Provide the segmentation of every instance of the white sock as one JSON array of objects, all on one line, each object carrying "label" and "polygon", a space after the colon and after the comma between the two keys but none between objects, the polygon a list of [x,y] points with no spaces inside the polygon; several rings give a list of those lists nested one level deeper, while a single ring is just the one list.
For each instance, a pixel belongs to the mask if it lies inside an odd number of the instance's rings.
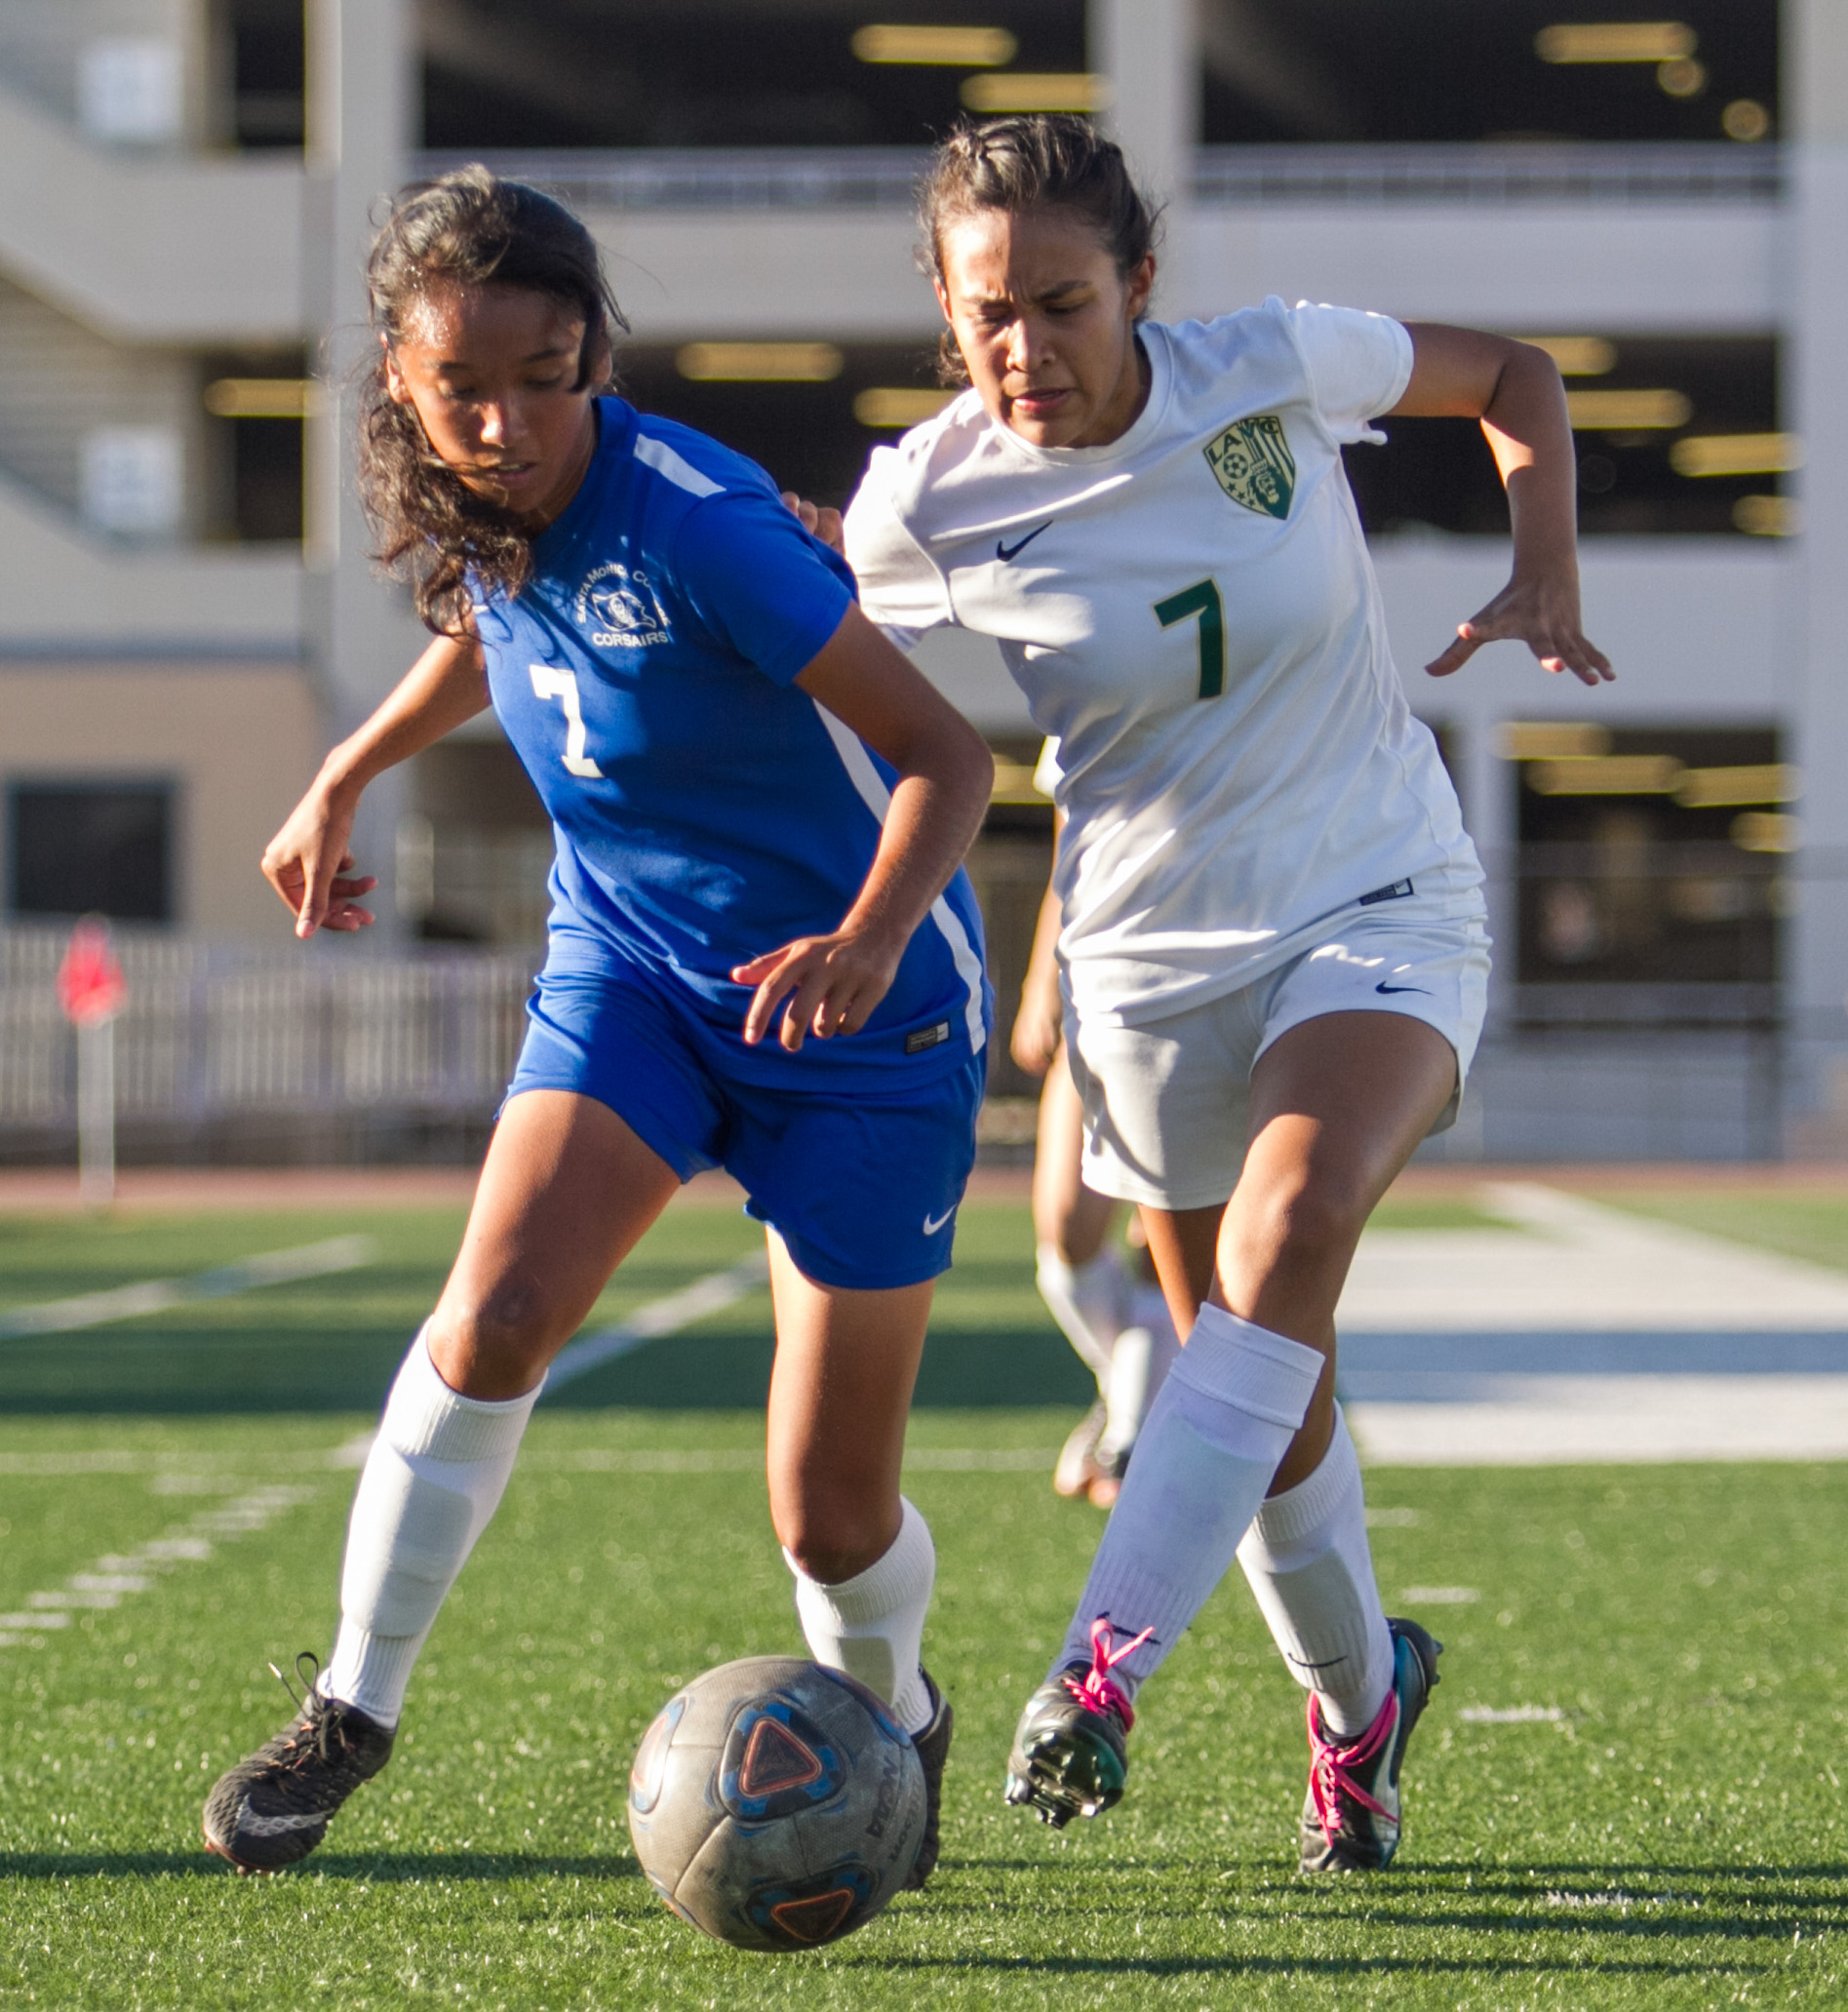
[{"label": "white sock", "polygon": [[420,1331],[397,1376],[359,1483],[351,1514],[341,1586],[341,1623],[333,1654],[318,1685],[323,1694],[353,1705],[385,1726],[396,1725],[413,1666],[451,1587],[500,1501],[527,1423],[543,1384],[514,1401],[483,1401],[452,1392],[434,1367]]},{"label": "white sock", "polygon": [[1159,1666],[1224,1576],[1313,1396],[1324,1361],[1318,1353],[1210,1305],[1204,1307],[1148,1416],[1053,1674],[1075,1661],[1089,1661],[1091,1622],[1108,1615],[1121,1639],[1152,1628],[1154,1637],[1112,1672],[1129,1696]]},{"label": "white sock", "polygon": [[1100,1393],[1106,1393],[1113,1348],[1123,1322],[1127,1284],[1120,1253],[1109,1244],[1094,1258],[1078,1267],[1068,1263],[1053,1244],[1041,1244],[1037,1251],[1037,1283],[1042,1299],[1076,1353],[1096,1377]]},{"label": "white sock", "polygon": [[1181,1348],[1160,1289],[1139,1283],[1131,1289],[1129,1304],[1129,1322],[1117,1337],[1104,1389],[1107,1417],[1097,1447],[1097,1460],[1107,1470],[1134,1445],[1151,1407]]},{"label": "white sock", "polygon": [[1376,1583],[1366,1532],[1362,1479],[1354,1443],[1338,1406],[1333,1440],[1322,1462],[1307,1479],[1264,1503],[1239,1550],[1239,1559],[1277,1642],[1298,1682],[1315,1693],[1324,1726],[1341,1737],[1354,1737],[1366,1729],[1384,1702],[1394,1676],[1394,1647]]},{"label": "white sock", "polygon": [[928,1725],[932,1709],[920,1670],[922,1635],[934,1582],[935,1553],[927,1523],[913,1504],[901,1498],[902,1517],[899,1534],[883,1557],[849,1580],[826,1585],[808,1576],[786,1550],[783,1556],[796,1579],[795,1600],[799,1619],[813,1658],[826,1667],[843,1670],[885,1700],[906,1731],[915,1734]]}]

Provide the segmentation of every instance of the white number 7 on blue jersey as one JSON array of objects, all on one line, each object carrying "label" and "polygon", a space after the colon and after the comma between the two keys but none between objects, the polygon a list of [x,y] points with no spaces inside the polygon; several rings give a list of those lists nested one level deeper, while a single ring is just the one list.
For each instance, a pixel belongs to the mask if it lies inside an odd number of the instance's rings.
[{"label": "white number 7 on blue jersey", "polygon": [[570,774],[582,777],[599,777],[604,773],[586,754],[587,735],[574,673],[570,669],[539,664],[530,664],[530,675],[534,695],[541,700],[557,699],[562,702],[568,725],[563,765]]}]

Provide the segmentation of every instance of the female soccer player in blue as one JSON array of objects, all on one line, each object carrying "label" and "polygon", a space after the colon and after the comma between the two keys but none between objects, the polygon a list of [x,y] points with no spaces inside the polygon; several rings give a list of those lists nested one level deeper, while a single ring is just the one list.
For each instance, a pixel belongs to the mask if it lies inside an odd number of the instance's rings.
[{"label": "female soccer player in blue", "polygon": [[548,1364],[681,1183],[702,1167],[729,1169],[767,1230],[777,1340],[767,1428],[770,1502],[811,1653],[871,1685],[917,1740],[930,1792],[930,1822],[910,1883],[931,1871],[951,1711],[918,1660],[935,1560],[927,1526],[897,1487],[904,1428],[935,1277],[947,1266],[982,1086],[989,1012],[975,902],[959,865],[986,806],[993,769],[984,743],[857,610],[846,566],[804,530],[759,468],[704,437],[607,396],[616,312],[584,227],[550,198],[474,167],[405,194],[378,236],[369,269],[378,358],[363,398],[360,484],[384,558],[411,585],[435,641],[370,721],[334,751],[262,861],[303,937],[371,923],[347,842],[364,786],[491,703],[553,818],[558,836],[548,955],[455,1268],[396,1379],[351,1512],[337,1642],[297,1721],[217,1783],[205,1808],[206,1843],[244,1871],[279,1869],[312,1851],[346,1796],[387,1761],[414,1658],[503,1488]]}]

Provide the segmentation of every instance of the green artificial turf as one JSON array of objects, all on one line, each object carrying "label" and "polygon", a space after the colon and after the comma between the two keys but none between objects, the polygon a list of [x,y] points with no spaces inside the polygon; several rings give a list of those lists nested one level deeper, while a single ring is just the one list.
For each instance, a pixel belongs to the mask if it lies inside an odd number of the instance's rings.
[{"label": "green artificial turf", "polygon": [[1742,1188],[1719,1190],[1642,1190],[1614,1193],[1598,1192],[1592,1199],[1614,1207],[1738,1243],[1754,1245],[1836,1270],[1848,1270],[1848,1193]]},{"label": "green artificial turf", "polygon": [[[1057,1641],[1102,1519],[1050,1494],[1045,1470],[1075,1411],[1050,1382],[1064,1348],[1037,1311],[1022,1210],[971,1205],[937,1335],[938,1398],[915,1416],[907,1489],[932,1521],[941,1566],[926,1657],[959,1712],[938,1876],[845,1944],[802,1958],[744,1957],[703,1941],[650,1898],[629,1856],[622,1790],[635,1740],[676,1683],[722,1658],[799,1645],[759,1469],[762,1418],[709,1402],[716,1373],[744,1384],[766,1348],[762,1297],[606,1371],[651,1377],[622,1399],[543,1406],[511,1487],[419,1665],[399,1754],[300,1874],[240,1881],[198,1850],[198,1809],[215,1774],[280,1725],[289,1706],[264,1666],[329,1640],[353,1446],[451,1252],[453,1215],[30,1227],[0,1242],[11,1303],[175,1272],[365,1226],[386,1242],[380,1267],[47,1342],[1,1344],[0,1614],[165,1534],[206,1533],[213,1550],[0,1656],[0,2005],[129,2007],[1014,2007],[1688,2006],[1848,2002],[1848,1828],[1843,1815],[1848,1474],[1828,1466],[1373,1471],[1376,1559],[1388,1599],[1446,1639],[1445,1677],[1412,1751],[1402,1864],[1386,1877],[1309,1883],[1292,1872],[1304,1761],[1300,1703],[1236,1573],[1144,1696],[1128,1800],[1108,1818],[1054,1835],[998,1798],[1012,1718]],[[733,1257],[751,1234],[725,1210],[670,1211],[623,1290],[632,1305]],[[1058,1402],[983,1401],[1009,1378],[1042,1380]],[[331,1354],[365,1393],[339,1405],[323,1370]],[[60,1352],[75,1383],[61,1410],[47,1380]]]}]

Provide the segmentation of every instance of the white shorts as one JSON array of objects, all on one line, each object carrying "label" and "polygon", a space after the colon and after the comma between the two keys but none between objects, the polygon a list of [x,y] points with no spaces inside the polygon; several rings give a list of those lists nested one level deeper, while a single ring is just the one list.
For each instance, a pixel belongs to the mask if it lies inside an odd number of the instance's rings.
[{"label": "white shorts", "polygon": [[1480,916],[1419,915],[1417,897],[1385,912],[1370,907],[1339,925],[1339,931],[1248,986],[1138,1027],[1067,1024],[1067,1053],[1085,1113],[1084,1185],[1105,1196],[1177,1211],[1224,1203],[1236,1187],[1245,1155],[1247,1080],[1259,1057],[1286,1031],[1309,1019],[1353,1009],[1393,1012],[1422,1020],[1443,1036],[1457,1055],[1458,1088],[1431,1130],[1442,1131],[1454,1124],[1467,1074],[1482,1029],[1490,963],[1488,934]]}]

